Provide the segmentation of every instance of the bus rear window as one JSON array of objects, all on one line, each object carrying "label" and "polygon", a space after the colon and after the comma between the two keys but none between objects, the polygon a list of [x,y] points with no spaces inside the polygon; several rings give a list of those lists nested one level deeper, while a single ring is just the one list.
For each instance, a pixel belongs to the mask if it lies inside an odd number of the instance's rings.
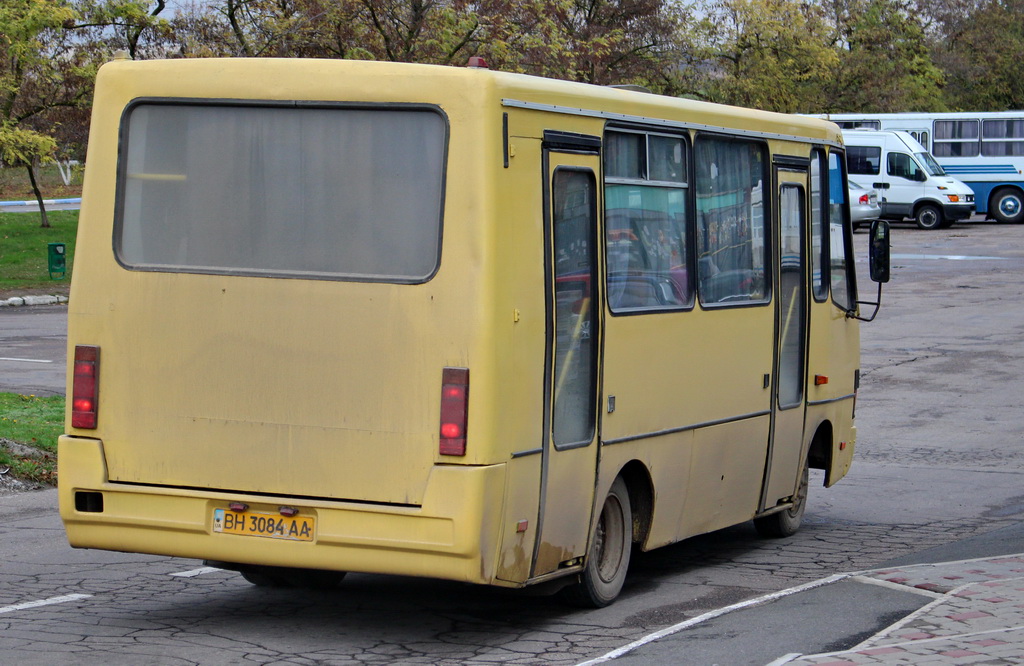
[{"label": "bus rear window", "polygon": [[427,281],[437,269],[440,247],[447,136],[446,118],[435,109],[418,107],[332,107],[144,102],[130,107],[122,128],[115,247],[119,261],[129,269],[412,283]]}]

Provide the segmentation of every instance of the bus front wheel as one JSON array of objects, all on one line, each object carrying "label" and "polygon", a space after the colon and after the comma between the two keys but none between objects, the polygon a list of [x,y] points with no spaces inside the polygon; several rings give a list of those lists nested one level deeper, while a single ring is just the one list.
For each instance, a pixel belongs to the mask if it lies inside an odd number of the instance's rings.
[{"label": "bus front wheel", "polygon": [[1024,221],[1024,205],[1022,205],[1022,196],[1020,191],[1012,188],[1001,188],[994,193],[992,197],[992,204],[990,207],[994,218],[1001,223],[1019,223]]},{"label": "bus front wheel", "polygon": [[613,483],[603,504],[585,566],[577,582],[563,590],[564,598],[575,605],[594,608],[604,607],[613,602],[620,592],[624,583],[629,563],[632,541],[632,517],[630,501],[626,484],[621,477]]},{"label": "bus front wheel", "polygon": [[754,524],[757,531],[762,537],[779,538],[791,536],[797,532],[801,524],[803,515],[806,508],[809,484],[809,467],[805,462],[800,481],[793,504],[790,508],[759,518],[754,518]]}]

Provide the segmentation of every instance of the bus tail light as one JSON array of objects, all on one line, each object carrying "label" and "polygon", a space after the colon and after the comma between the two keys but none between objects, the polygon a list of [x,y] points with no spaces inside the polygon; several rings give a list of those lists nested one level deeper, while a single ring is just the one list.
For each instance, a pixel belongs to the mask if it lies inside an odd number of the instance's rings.
[{"label": "bus tail light", "polygon": [[469,372],[468,368],[455,368],[447,367],[443,369],[440,414],[440,428],[439,451],[440,455],[463,456],[466,452],[466,431],[468,408]]},{"label": "bus tail light", "polygon": [[97,428],[98,403],[99,346],[79,345],[75,347],[73,370],[72,401],[72,428],[93,429]]}]

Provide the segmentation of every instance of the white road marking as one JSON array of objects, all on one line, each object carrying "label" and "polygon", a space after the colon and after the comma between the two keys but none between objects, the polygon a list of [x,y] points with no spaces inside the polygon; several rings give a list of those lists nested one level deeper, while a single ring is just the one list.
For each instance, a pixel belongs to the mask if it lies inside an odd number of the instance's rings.
[{"label": "white road marking", "polygon": [[890,259],[919,259],[942,260],[962,261],[979,260],[1007,260],[1007,257],[979,256],[955,255],[910,254],[892,254]]},{"label": "white road marking", "polygon": [[0,361],[24,362],[33,363],[53,363],[52,360],[26,359],[20,358],[0,357]]},{"label": "white road marking", "polygon": [[193,577],[209,573],[220,571],[220,569],[213,567],[203,567],[197,569],[181,572],[168,574],[171,576],[187,578],[189,577]]},{"label": "white road marking", "polygon": [[88,594],[72,594],[41,600],[31,601],[4,607],[0,607],[0,614],[44,606],[56,604],[88,598],[92,596]]},{"label": "white road marking", "polygon": [[850,574],[837,574],[802,585],[761,596],[718,609],[655,632],[597,658],[580,663],[576,666],[589,666],[609,661],[624,655],[633,650],[680,631],[734,611],[763,604],[801,592],[823,586],[849,578]]}]

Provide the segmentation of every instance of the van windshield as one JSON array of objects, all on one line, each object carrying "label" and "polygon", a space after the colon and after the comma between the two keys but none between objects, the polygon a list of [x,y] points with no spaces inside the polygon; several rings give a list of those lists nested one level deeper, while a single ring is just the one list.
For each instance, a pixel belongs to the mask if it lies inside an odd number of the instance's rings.
[{"label": "van windshield", "polygon": [[945,176],[946,174],[941,166],[930,153],[926,152],[916,153],[915,156],[921,164],[923,164],[925,168],[931,176]]}]

